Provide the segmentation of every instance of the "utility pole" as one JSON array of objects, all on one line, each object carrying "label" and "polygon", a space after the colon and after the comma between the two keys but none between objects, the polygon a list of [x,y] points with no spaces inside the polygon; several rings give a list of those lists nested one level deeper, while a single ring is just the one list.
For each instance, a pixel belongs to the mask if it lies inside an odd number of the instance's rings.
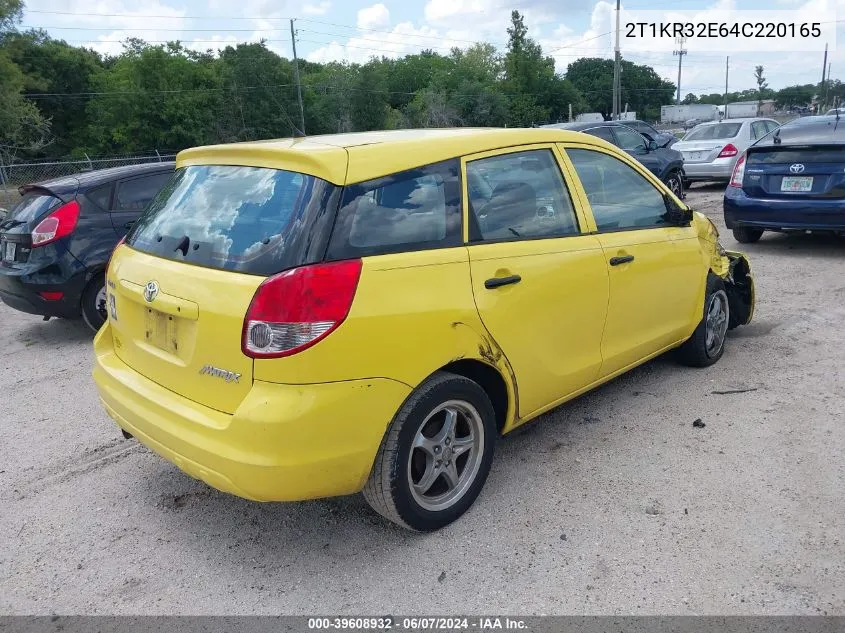
[{"label": "utility pole", "polygon": [[293,54],[294,70],[297,89],[297,95],[300,111],[300,132],[303,136],[305,135],[304,114],[304,110],[301,91],[301,87],[296,48],[296,37],[294,27],[294,19],[290,19],[291,38]]},{"label": "utility pole", "polygon": [[620,24],[621,0],[617,0],[616,5],[616,22],[615,47],[613,85],[613,92],[612,119],[618,121],[621,101],[620,89],[621,87],[621,63],[620,40]]},{"label": "utility pole", "polygon": [[725,87],[724,99],[725,113],[727,119],[728,89],[729,65],[729,55],[726,59]]},{"label": "utility pole", "polygon": [[682,48],[687,38],[683,37],[679,37],[675,39],[679,46],[679,50],[673,51],[673,55],[677,55],[679,57],[678,76],[677,94],[676,101],[676,105],[680,105],[681,97],[681,87],[682,65],[683,56],[688,52]]}]

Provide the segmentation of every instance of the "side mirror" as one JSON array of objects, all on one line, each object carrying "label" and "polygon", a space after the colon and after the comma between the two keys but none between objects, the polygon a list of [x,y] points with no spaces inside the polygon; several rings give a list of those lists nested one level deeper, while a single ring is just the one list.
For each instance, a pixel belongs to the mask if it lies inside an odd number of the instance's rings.
[{"label": "side mirror", "polygon": [[649,140],[648,145],[648,150],[650,151],[654,151],[660,148],[657,142],[653,140]]},{"label": "side mirror", "polygon": [[686,207],[679,206],[670,194],[664,194],[664,202],[666,209],[666,213],[664,217],[667,223],[674,226],[689,226],[693,219],[693,211]]}]

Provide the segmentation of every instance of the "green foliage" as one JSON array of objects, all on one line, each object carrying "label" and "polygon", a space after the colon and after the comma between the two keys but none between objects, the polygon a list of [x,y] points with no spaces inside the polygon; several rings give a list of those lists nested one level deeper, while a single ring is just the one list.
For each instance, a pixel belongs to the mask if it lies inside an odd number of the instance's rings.
[{"label": "green foliage", "polygon": [[[293,136],[301,123],[292,61],[276,54],[263,43],[241,44],[203,53],[187,49],[178,42],[154,46],[137,39],[127,40],[120,55],[105,58],[91,50],[72,46],[39,31],[15,32],[21,16],[22,0],[0,0],[0,149],[6,159],[17,158],[174,150],[196,145]],[[373,57],[365,64],[299,62],[306,131],[309,135],[363,130],[455,126],[527,126],[568,119],[570,106],[574,115],[591,110],[611,115],[613,61],[586,57],[570,63],[565,76],[556,73],[553,60],[529,34],[522,15],[513,10],[504,52],[485,42],[444,54],[429,50],[395,59]],[[651,67],[622,60],[622,103],[643,119],[658,119],[661,105],[674,102],[675,85],[662,79]],[[754,87],[728,95],[728,101],[777,98],[779,105],[803,105],[826,93],[831,104],[845,100],[845,91],[840,81],[770,91],[759,66]],[[724,103],[724,94],[686,95],[684,103]]]}]

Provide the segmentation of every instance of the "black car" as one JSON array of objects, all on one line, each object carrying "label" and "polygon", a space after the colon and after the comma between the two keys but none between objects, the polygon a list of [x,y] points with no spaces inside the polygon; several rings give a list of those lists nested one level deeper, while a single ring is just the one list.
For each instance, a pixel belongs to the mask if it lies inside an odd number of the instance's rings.
[{"label": "black car", "polygon": [[22,198],[0,221],[0,299],[9,306],[20,311],[45,317],[82,318],[91,329],[97,331],[106,319],[104,271],[113,250],[152,199],[173,174],[175,163],[159,162],[89,172],[19,187]]},{"label": "black car", "polygon": [[684,186],[685,174],[683,168],[683,157],[681,153],[670,148],[660,147],[656,141],[641,134],[627,125],[628,122],[607,121],[599,122],[564,123],[547,125],[543,127],[585,132],[603,139],[619,147],[635,158],[667,185],[673,193],[680,198],[684,198]]}]

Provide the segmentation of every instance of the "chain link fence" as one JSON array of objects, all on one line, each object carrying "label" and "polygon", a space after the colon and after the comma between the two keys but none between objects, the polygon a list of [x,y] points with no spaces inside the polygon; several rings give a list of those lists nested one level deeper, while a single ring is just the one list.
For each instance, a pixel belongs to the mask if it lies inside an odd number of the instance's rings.
[{"label": "chain link fence", "polygon": [[[86,154],[83,159],[69,160],[43,161],[36,162],[5,164],[0,160],[0,209],[7,209],[14,205],[20,197],[18,189],[21,185],[44,181],[85,172],[109,168],[155,162],[173,161],[177,151],[169,150],[155,150],[151,153],[136,155],[104,156],[90,157]],[[0,210],[0,218],[6,214]]]}]

